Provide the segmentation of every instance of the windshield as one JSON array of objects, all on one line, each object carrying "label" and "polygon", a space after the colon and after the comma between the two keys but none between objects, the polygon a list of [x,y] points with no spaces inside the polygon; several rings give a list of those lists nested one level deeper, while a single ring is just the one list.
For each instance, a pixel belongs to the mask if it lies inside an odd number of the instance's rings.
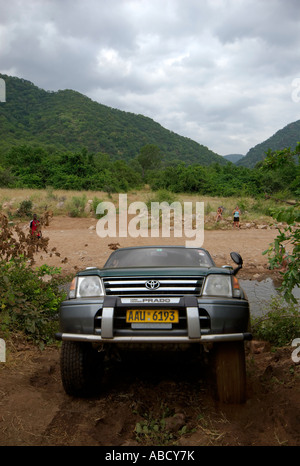
[{"label": "windshield", "polygon": [[197,267],[202,266],[207,267],[215,265],[206,250],[195,248],[157,247],[139,248],[120,249],[111,254],[103,268],[139,267]]}]

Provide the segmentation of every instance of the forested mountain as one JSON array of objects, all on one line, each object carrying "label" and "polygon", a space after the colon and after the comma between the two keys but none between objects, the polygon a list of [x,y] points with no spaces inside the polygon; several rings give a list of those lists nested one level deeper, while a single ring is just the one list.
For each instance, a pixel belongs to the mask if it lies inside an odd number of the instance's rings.
[{"label": "forested mountain", "polygon": [[292,151],[295,149],[298,142],[300,142],[300,120],[289,124],[282,129],[278,131],[272,136],[265,141],[261,143],[250,149],[246,155],[240,160],[235,165],[254,168],[257,163],[263,160],[266,156],[266,152],[270,149],[273,151],[281,150],[290,147]]},{"label": "forested mountain", "polygon": [[0,75],[5,80],[6,86],[6,102],[0,104],[0,156],[4,156],[9,149],[17,145],[43,146],[54,151],[76,151],[84,149],[92,153],[106,153],[113,159],[121,159],[128,161],[136,157],[144,145],[151,144],[156,145],[160,150],[163,159],[166,164],[172,164],[181,161],[191,164],[209,165],[214,162],[224,165],[226,160],[202,145],[168,130],[151,119],[144,116],[118,110],[102,105],[79,93],[72,90],[61,90],[57,92],[50,92],[39,88],[27,80],[4,75]]}]

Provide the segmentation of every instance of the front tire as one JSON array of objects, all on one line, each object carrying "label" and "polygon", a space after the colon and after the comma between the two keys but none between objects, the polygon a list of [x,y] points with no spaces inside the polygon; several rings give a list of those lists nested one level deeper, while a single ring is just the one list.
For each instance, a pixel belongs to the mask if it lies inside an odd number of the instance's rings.
[{"label": "front tire", "polygon": [[240,404],[246,402],[246,372],[245,355],[244,342],[236,342],[225,342],[214,344],[215,368],[215,378],[217,387],[217,397],[219,401],[225,403]]},{"label": "front tire", "polygon": [[94,395],[99,391],[100,387],[101,378],[103,370],[103,354],[94,349],[90,343],[77,342],[71,341],[64,341],[62,345],[60,362],[62,383],[65,391],[68,395],[79,397]]}]

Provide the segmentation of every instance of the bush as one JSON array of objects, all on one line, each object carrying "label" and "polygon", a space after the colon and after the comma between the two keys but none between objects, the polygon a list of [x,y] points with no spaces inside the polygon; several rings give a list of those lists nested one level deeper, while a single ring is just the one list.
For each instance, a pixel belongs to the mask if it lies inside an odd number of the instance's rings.
[{"label": "bush", "polygon": [[87,200],[86,196],[82,195],[81,197],[77,196],[73,196],[71,200],[68,205],[68,215],[71,217],[81,217],[84,215],[84,211]]},{"label": "bush", "polygon": [[162,403],[161,408],[162,412],[159,413],[157,418],[152,412],[147,412],[142,415],[144,419],[137,423],[135,427],[135,433],[137,442],[142,445],[159,445],[163,446],[173,444],[179,436],[186,432],[186,426],[180,429],[179,429],[177,433],[169,431],[167,427],[166,420],[168,417],[172,417],[176,414],[166,406]]},{"label": "bush", "polygon": [[177,197],[171,192],[165,189],[161,189],[157,191],[156,191],[153,197],[150,197],[146,203],[148,208],[150,208],[152,202],[157,202],[159,203],[166,202],[169,204],[171,204],[176,201]]},{"label": "bush", "polygon": [[299,203],[294,206],[284,209],[282,209],[272,212],[272,216],[279,222],[286,222],[288,225],[281,230],[278,228],[278,235],[270,246],[263,254],[268,254],[271,268],[273,268],[279,265],[283,267],[282,276],[282,283],[279,289],[284,295],[285,301],[297,303],[296,299],[293,294],[293,289],[300,286],[300,230],[299,226],[300,218],[300,214]]},{"label": "bush", "polygon": [[25,200],[23,201],[22,201],[18,210],[17,215],[20,217],[31,217],[32,215],[32,206],[33,208],[32,201],[30,200]]},{"label": "bush", "polygon": [[28,232],[26,236],[25,232],[17,225],[12,225],[8,222],[8,218],[4,215],[0,213],[0,242],[1,246],[0,251],[0,260],[4,260],[8,261],[12,259],[22,257],[27,259],[32,263],[34,263],[34,254],[38,251],[43,251],[47,252],[48,243],[49,239],[42,236],[39,240]]},{"label": "bush", "polygon": [[283,297],[277,297],[272,299],[270,306],[269,304],[270,309],[265,316],[253,320],[252,327],[253,336],[258,339],[268,341],[274,346],[279,347],[291,344],[292,341],[300,335],[300,323],[298,305],[296,304],[287,306]]},{"label": "bush", "polygon": [[[65,293],[60,288],[61,280],[60,273],[60,269],[55,268],[51,268],[46,265],[34,270],[27,264],[23,258],[15,258],[8,262],[0,260],[0,298],[1,302],[0,315],[0,334],[5,337],[12,333],[20,331],[25,334],[27,338],[40,345],[43,345],[54,341],[54,335],[58,328],[58,311],[60,303],[65,297]],[[51,279],[48,281],[43,278],[47,274]]]},{"label": "bush", "polygon": [[92,208],[94,213],[96,213],[98,204],[102,202],[103,202],[103,201],[95,196],[94,196],[92,204]]}]

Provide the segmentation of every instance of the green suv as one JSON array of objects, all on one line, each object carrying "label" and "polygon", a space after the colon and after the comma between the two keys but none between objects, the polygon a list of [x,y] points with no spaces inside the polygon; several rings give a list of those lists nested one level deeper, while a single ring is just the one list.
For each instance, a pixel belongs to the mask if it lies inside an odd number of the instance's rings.
[{"label": "green suv", "polygon": [[242,259],[238,253],[231,253],[231,257],[238,267],[217,267],[208,252],[202,248],[189,248],[177,246],[119,248],[112,253],[103,268],[88,268],[78,273],[71,284],[68,299],[62,303],[60,311],[60,332],[55,337],[62,341],[61,358],[61,373],[64,390],[71,396],[85,396],[99,390],[104,360],[108,358],[112,350],[125,351],[133,348],[141,350],[170,349],[178,350],[195,345],[208,351],[212,357],[218,397],[222,402],[240,403],[245,401],[246,385],[244,341],[252,339],[249,330],[249,303],[235,275],[242,266]]}]

